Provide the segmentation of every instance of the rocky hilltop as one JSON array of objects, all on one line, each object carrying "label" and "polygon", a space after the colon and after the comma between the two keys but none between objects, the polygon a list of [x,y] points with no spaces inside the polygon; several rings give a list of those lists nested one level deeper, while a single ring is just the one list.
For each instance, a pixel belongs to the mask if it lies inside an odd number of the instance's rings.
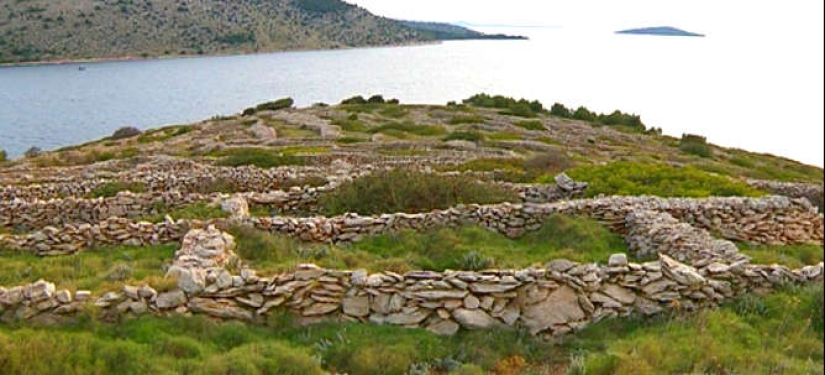
[{"label": "rocky hilltop", "polygon": [[[139,373],[228,373],[241,366],[250,373],[277,371],[302,374],[581,373],[594,367],[604,373],[664,373],[701,368],[722,372],[768,373],[782,363],[806,373],[821,369],[823,250],[823,170],[784,159],[711,145],[701,136],[666,137],[643,123],[640,116],[616,111],[606,115],[499,96],[480,94],[448,106],[406,105],[378,96],[349,98],[340,104],[294,109],[290,98],[263,103],[232,116],[145,131],[124,128],[101,140],[46,153],[29,152],[26,158],[0,163],[0,341],[6,343],[0,357],[12,373],[64,373],[69,365]],[[645,355],[615,356],[628,345]],[[35,341],[38,359],[23,360]],[[744,330],[750,338],[740,345],[733,344]],[[65,352],[89,361],[65,361]],[[662,352],[663,337],[672,344]]]},{"label": "rocky hilltop", "polygon": [[23,1],[4,1],[0,7],[0,62],[10,63],[75,59],[155,57],[177,55],[244,53],[305,49],[321,49],[404,44],[435,39],[395,21],[374,15],[363,9],[338,0],[286,0],[252,1],[201,0],[187,1],[165,0],[27,0]]}]

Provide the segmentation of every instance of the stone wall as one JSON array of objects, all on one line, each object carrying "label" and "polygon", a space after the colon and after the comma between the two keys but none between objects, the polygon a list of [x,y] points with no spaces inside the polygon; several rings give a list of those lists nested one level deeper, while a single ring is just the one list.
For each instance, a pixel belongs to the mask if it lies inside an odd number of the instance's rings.
[{"label": "stone wall", "polygon": [[[0,227],[24,230],[40,229],[47,226],[88,223],[93,224],[109,218],[120,217],[136,219],[175,209],[197,202],[220,203],[228,197],[221,193],[202,194],[177,190],[155,190],[145,193],[120,192],[115,197],[95,198],[68,197],[44,200],[36,199],[29,201],[18,198],[6,201],[0,201]],[[265,207],[279,214],[317,213],[319,209],[318,202],[322,195],[336,188],[337,183],[331,182],[325,186],[316,187],[308,186],[262,192],[253,191],[233,194],[233,196],[244,198],[251,204]],[[550,202],[581,196],[588,184],[571,180],[565,174],[559,174],[556,184],[523,184],[499,183],[505,188],[516,192],[524,202],[541,203]]]},{"label": "stone wall", "polygon": [[775,244],[822,243],[824,238],[823,217],[807,200],[775,196],[759,198],[715,198],[701,199],[638,197],[617,197],[568,201],[543,204],[460,205],[449,209],[417,214],[400,213],[365,216],[350,214],[333,217],[235,217],[231,219],[217,219],[206,223],[196,220],[167,220],[161,223],[135,222],[122,218],[110,218],[96,224],[67,225],[60,227],[47,227],[34,233],[23,235],[0,234],[0,248],[35,252],[41,255],[57,255],[73,253],[81,249],[104,245],[142,245],[163,243],[180,240],[187,229],[211,223],[222,226],[241,224],[314,242],[343,243],[357,241],[367,236],[406,229],[421,231],[431,228],[477,224],[510,237],[515,237],[540,228],[547,217],[555,213],[594,218],[622,233],[628,232],[627,219],[629,214],[642,211],[662,212],[671,216],[673,220],[688,224],[694,228],[712,231],[727,239],[748,241],[763,244]]},{"label": "stone wall", "polygon": [[747,183],[751,186],[758,189],[770,192],[773,194],[786,196],[794,198],[804,198],[809,200],[814,206],[823,207],[823,201],[825,201],[825,185],[821,184],[798,183],[784,182],[765,180],[748,180]]},{"label": "stone wall", "polygon": [[[823,263],[794,270],[781,266],[750,265],[746,258],[728,264],[729,253],[709,257],[716,261],[698,268],[673,260],[667,253],[694,258],[706,249],[700,246],[666,247],[668,235],[693,230],[667,219],[660,230],[667,234],[647,243],[660,251],[659,260],[645,263],[628,262],[625,254],[612,255],[606,265],[581,264],[565,260],[553,260],[544,267],[519,270],[457,271],[414,271],[403,275],[390,272],[370,274],[366,270],[340,271],[319,268],[313,265],[300,265],[293,271],[269,277],[258,277],[255,272],[236,264],[232,237],[213,228],[190,231],[184,239],[181,250],[177,252],[169,275],[178,277],[178,289],[160,293],[148,285],[131,286],[90,299],[89,292],[55,291],[55,285],[44,281],[8,289],[0,287],[0,314],[5,321],[20,319],[54,321],[70,316],[90,302],[101,309],[103,316],[113,319],[126,315],[154,314],[160,316],[191,313],[252,322],[263,321],[268,314],[277,311],[295,313],[303,324],[329,320],[420,327],[437,334],[450,335],[461,329],[479,329],[508,326],[525,330],[534,335],[550,336],[572,332],[605,318],[634,314],[649,315],[673,308],[690,310],[713,305],[755,289],[767,289],[790,283],[822,283]],[[646,213],[628,219],[629,233],[640,233],[655,223],[655,215]],[[687,237],[700,238],[701,234],[695,233]]]}]

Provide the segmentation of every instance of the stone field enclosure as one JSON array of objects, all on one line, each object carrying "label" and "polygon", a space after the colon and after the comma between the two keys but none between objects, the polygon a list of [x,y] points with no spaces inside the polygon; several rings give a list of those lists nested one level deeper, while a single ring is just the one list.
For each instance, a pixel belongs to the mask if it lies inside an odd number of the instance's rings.
[{"label": "stone field enclosure", "polygon": [[294,109],[290,99],[262,104],[237,115],[144,131],[125,128],[102,140],[49,152],[32,149],[25,158],[0,162],[0,374],[160,373],[185,374],[821,374],[823,366],[823,170],[770,155],[718,147],[693,134],[673,139],[643,125],[638,117],[618,112],[605,115],[480,94],[462,103],[443,106],[405,105],[377,96],[351,98],[338,105]]}]

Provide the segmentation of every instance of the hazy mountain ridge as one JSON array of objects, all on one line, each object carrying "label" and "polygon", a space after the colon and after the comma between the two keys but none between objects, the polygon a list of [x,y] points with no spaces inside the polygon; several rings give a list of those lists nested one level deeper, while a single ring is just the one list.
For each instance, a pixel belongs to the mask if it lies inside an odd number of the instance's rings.
[{"label": "hazy mountain ridge", "polygon": [[455,40],[478,39],[527,39],[526,37],[501,34],[488,34],[476,31],[466,27],[454,24],[434,22],[410,21],[403,20],[399,22],[406,26],[416,30],[428,37],[440,40]]},{"label": "hazy mountain ridge", "polygon": [[318,49],[389,45],[426,41],[432,38],[392,20],[376,16],[361,8],[336,0],[187,0],[4,0],[0,6],[0,62],[14,62],[98,58],[141,57],[173,55],[239,53],[303,49]]}]

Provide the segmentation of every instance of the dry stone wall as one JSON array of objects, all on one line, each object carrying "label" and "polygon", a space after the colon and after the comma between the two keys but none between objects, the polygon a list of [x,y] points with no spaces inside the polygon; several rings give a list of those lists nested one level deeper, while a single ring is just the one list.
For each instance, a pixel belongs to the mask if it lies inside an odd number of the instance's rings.
[{"label": "dry stone wall", "polygon": [[807,199],[815,206],[822,207],[825,200],[825,185],[821,184],[795,183],[764,180],[748,180],[747,183],[751,186],[755,188],[773,193],[773,194],[786,196],[794,198],[803,198]]},{"label": "dry stone wall", "polygon": [[[109,218],[120,217],[136,219],[176,209],[197,202],[208,202],[216,204],[227,199],[226,195],[218,193],[210,194],[203,194],[173,190],[161,190],[137,194],[127,191],[120,192],[115,197],[99,198],[81,198],[73,197],[57,199],[27,201],[19,198],[0,202],[0,227],[13,228],[20,230],[40,229],[47,226],[88,223],[93,224]],[[324,194],[336,188],[336,183],[330,183],[325,186],[315,187],[311,186],[293,187],[287,190],[275,190],[264,192],[250,192],[233,194],[233,196],[245,199],[251,204],[265,207],[275,212],[283,214],[298,213],[317,213],[319,209],[319,198]],[[500,185],[517,193],[524,202],[541,203],[550,202],[581,196],[587,187],[587,183],[575,182],[562,173],[557,178],[557,184],[518,184],[504,183]]]},{"label": "dry stone wall", "polygon": [[[700,199],[640,197],[617,197],[569,201],[541,204],[462,205],[448,209],[418,214],[401,213],[364,216],[349,214],[333,217],[245,217],[211,221],[220,225],[243,224],[274,233],[280,233],[307,241],[336,243],[357,241],[366,236],[405,229],[422,230],[438,227],[451,227],[476,224],[511,237],[517,237],[528,231],[537,230],[548,216],[555,213],[594,218],[623,233],[627,231],[626,219],[630,213],[642,211],[666,212],[677,221],[689,224],[693,227],[718,233],[725,239],[742,240],[764,244],[823,243],[823,217],[807,200],[773,196],[760,198],[716,198]],[[141,222],[135,223],[123,218],[109,218],[98,224],[66,225],[60,228],[48,227],[27,235],[0,234],[0,248],[37,252],[42,255],[54,255],[72,253],[80,249],[100,245],[129,244],[140,245],[179,241],[187,228],[203,226],[198,220],[169,220],[156,224]]]},{"label": "dry stone wall", "polygon": [[[217,318],[257,322],[276,311],[296,313],[304,324],[327,320],[420,327],[437,334],[450,335],[461,329],[481,329],[507,326],[525,330],[534,335],[551,336],[572,332],[605,318],[634,314],[649,315],[673,308],[690,309],[713,305],[751,290],[771,288],[791,283],[822,283],[823,263],[794,270],[781,266],[749,265],[746,258],[729,264],[730,253],[711,257],[715,262],[697,268],[672,259],[667,252],[696,259],[706,249],[701,246],[666,247],[666,236],[657,236],[653,243],[660,251],[659,260],[645,263],[628,262],[625,254],[612,255],[606,265],[581,264],[565,260],[553,260],[544,267],[519,270],[459,271],[414,271],[403,275],[391,272],[369,274],[366,270],[346,271],[327,270],[311,265],[299,265],[295,271],[268,277],[258,277],[254,271],[239,266],[234,260],[234,242],[230,236],[214,228],[192,230],[188,233],[169,273],[178,277],[178,289],[160,293],[148,285],[131,286],[90,299],[89,292],[55,291],[55,285],[41,280],[29,285],[0,289],[0,314],[3,320],[28,320],[61,321],[91,302],[102,310],[103,316],[115,319],[125,315],[203,314]],[[647,213],[628,219],[631,234],[649,228],[655,215]],[[660,231],[676,234],[693,231],[677,222],[667,220]],[[696,238],[702,236],[695,233],[687,237]]]}]

